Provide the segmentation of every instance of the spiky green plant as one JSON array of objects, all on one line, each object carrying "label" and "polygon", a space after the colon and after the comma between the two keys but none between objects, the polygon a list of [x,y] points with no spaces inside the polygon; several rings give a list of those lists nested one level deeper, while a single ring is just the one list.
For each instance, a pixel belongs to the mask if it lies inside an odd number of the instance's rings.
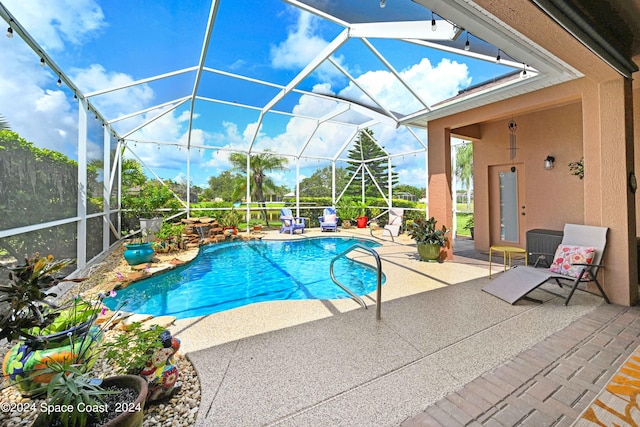
[{"label": "spiky green plant", "polygon": [[[102,396],[108,394],[115,394],[120,392],[106,390],[99,386],[99,382],[89,376],[85,371],[86,365],[74,364],[67,362],[49,361],[46,368],[38,374],[54,373],[53,377],[46,387],[47,401],[48,408],[54,408],[49,414],[49,421],[58,416],[63,427],[80,427],[87,425],[88,415],[92,413],[83,408],[102,404]],[[67,408],[72,407],[70,411],[54,410],[62,407]],[[97,416],[101,414],[96,411]]]}]

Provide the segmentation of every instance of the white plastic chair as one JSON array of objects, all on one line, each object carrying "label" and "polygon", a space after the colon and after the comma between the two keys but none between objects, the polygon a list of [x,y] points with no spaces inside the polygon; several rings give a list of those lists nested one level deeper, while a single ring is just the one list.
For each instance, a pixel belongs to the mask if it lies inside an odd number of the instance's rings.
[{"label": "white plastic chair", "polygon": [[389,208],[389,220],[388,224],[384,226],[383,235],[385,234],[386,229],[392,236],[396,237],[403,231],[403,227],[404,209],[400,208]]}]

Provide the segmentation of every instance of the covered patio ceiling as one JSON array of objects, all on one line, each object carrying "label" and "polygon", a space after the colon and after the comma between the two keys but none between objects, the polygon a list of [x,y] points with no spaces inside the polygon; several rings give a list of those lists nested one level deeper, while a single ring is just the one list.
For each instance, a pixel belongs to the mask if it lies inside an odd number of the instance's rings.
[{"label": "covered patio ceiling", "polygon": [[[135,22],[124,22],[105,33],[114,49],[121,52],[119,64],[107,64],[96,51],[91,58],[51,48],[52,42],[36,28],[30,28],[31,15],[15,1],[1,1],[0,15],[77,97],[99,118],[118,140],[126,144],[148,143],[251,153],[268,151],[289,157],[338,160],[362,128],[374,128],[378,142],[391,156],[427,149],[426,135],[410,129],[425,128],[430,120],[582,76],[539,46],[534,46],[474,4],[463,0],[403,0],[347,2],[312,0],[256,1],[206,0],[190,2],[184,9],[198,9],[200,18],[186,27],[177,25],[183,9],[177,8],[171,13],[137,17],[154,21],[153,28],[166,31],[148,35],[148,39],[130,39],[126,27]],[[268,3],[282,4],[281,13],[297,14],[313,34],[304,40],[316,43],[312,48],[305,47],[304,54],[285,47],[285,43],[303,35],[288,30],[286,41],[266,32],[260,39],[242,37],[256,27],[281,19],[281,15],[265,15],[275,9],[264,7]],[[442,90],[437,78],[424,79],[418,66],[425,61],[465,64],[470,74],[454,89]],[[69,69],[88,68],[96,60],[131,78],[101,82],[80,79]],[[206,125],[212,122],[236,123],[245,132],[238,142],[211,137]],[[154,131],[168,114],[184,118],[186,130],[183,134]],[[283,144],[278,138],[268,137],[269,129],[297,128],[295,144]],[[188,50],[190,55],[180,55],[171,69],[155,60],[157,54],[171,55],[177,50]],[[144,44],[161,37],[165,44],[162,52],[155,46],[145,51]],[[111,8],[126,7],[124,3],[104,2],[99,5],[108,16]],[[272,63],[268,64],[263,57],[242,55],[250,50],[268,52]],[[147,74],[143,75],[132,65],[146,63]],[[123,96],[132,100],[127,104],[117,103]],[[229,55],[229,45],[238,53]],[[407,145],[407,137],[415,141]]]}]

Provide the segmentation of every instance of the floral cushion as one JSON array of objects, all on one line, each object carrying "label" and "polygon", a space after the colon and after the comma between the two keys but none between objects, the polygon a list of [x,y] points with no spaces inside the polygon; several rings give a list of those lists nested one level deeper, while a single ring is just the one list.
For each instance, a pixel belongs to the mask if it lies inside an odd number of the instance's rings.
[{"label": "floral cushion", "polygon": [[595,248],[572,245],[559,245],[554,257],[554,261],[550,267],[550,271],[554,273],[565,275],[573,277],[578,277],[583,267],[578,265],[575,266],[571,264],[591,264],[595,254]]},{"label": "floral cushion", "polygon": [[322,222],[327,223],[336,223],[336,214],[325,214]]}]

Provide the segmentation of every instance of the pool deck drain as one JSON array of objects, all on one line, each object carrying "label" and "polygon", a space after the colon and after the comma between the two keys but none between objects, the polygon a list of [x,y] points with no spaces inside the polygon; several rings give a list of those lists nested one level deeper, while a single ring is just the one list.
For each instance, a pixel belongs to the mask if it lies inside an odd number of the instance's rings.
[{"label": "pool deck drain", "polygon": [[[536,296],[545,300],[544,304],[525,303],[512,306],[480,290],[488,281],[488,262],[457,255],[453,262],[429,263],[418,261],[414,243],[404,235],[394,243],[388,242],[378,249],[387,281],[383,288],[382,320],[375,321],[375,309],[363,310],[352,300],[310,301],[280,301],[255,304],[203,317],[180,320],[170,329],[182,340],[182,348],[197,369],[202,389],[202,399],[197,424],[204,426],[251,426],[268,425],[291,426],[395,426],[413,421],[415,425],[425,425],[415,418],[446,396],[459,390],[590,313],[602,304],[602,299],[580,292],[566,308],[559,299],[538,290]],[[339,236],[368,236],[368,230],[340,231]],[[291,238],[277,233],[266,233],[265,238]],[[321,235],[315,231],[295,238]],[[364,263],[368,256],[356,254]]]}]

